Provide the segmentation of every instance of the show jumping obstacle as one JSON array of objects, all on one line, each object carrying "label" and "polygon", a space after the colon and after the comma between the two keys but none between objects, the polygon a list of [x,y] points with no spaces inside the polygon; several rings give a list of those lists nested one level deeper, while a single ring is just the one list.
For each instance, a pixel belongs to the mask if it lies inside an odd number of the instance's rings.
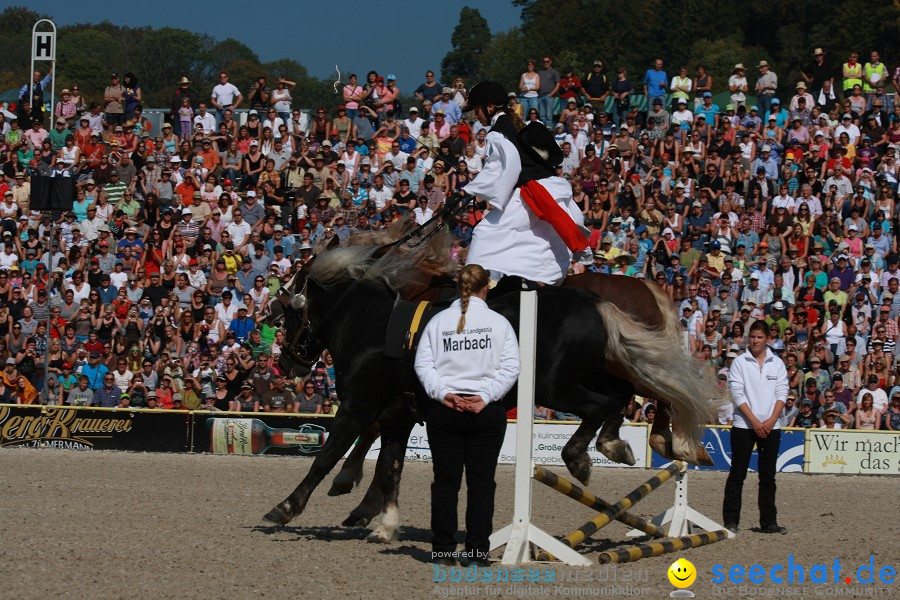
[{"label": "show jumping obstacle", "polygon": [[[594,563],[574,549],[610,522],[617,520],[633,528],[629,536],[646,534],[659,539],[641,544],[601,553],[598,559],[600,563],[621,563],[705,545],[733,537],[732,533],[687,505],[687,471],[684,462],[674,461],[616,503],[611,504],[584,490],[566,479],[533,464],[533,423],[534,395],[537,300],[535,291],[521,292],[520,338],[521,368],[517,401],[517,421],[514,513],[513,522],[491,535],[490,550],[507,545],[500,564],[513,565],[531,561],[534,555],[538,561],[559,560],[571,566],[589,566]],[[599,512],[597,516],[559,541],[531,523],[532,493],[531,478]],[[626,512],[635,504],[673,477],[676,481],[675,505],[649,521]],[[708,532],[695,533],[695,529],[703,528]],[[668,530],[662,527],[665,523],[670,523]]]}]

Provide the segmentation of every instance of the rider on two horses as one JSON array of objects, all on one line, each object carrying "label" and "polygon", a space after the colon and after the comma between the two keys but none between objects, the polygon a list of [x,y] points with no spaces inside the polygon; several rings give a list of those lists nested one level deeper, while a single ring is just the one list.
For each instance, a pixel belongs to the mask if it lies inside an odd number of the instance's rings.
[{"label": "rider on two horses", "polygon": [[507,93],[499,83],[484,81],[472,87],[465,110],[474,112],[475,117],[490,130],[486,138],[487,146],[486,161],[482,170],[465,188],[465,193],[476,196],[490,204],[492,209],[475,228],[466,264],[478,264],[490,270],[494,279],[508,276],[504,286],[517,283],[522,279],[549,285],[559,285],[565,277],[574,253],[576,260],[593,261],[588,249],[588,231],[584,226],[583,215],[573,200],[571,184],[556,174],[556,167],[562,162],[563,154],[550,131],[537,122],[524,127],[518,116],[506,107]]}]

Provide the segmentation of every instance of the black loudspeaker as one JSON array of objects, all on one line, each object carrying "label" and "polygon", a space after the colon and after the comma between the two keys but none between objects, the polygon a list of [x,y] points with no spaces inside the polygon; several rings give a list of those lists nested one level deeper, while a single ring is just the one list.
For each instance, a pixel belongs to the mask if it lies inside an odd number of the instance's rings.
[{"label": "black loudspeaker", "polygon": [[41,211],[68,211],[72,210],[76,194],[75,179],[70,177],[31,175],[31,209]]}]

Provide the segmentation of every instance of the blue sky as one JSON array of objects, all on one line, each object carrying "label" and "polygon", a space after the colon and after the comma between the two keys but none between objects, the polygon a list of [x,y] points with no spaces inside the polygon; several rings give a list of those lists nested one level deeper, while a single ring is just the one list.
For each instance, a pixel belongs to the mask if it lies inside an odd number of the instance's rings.
[{"label": "blue sky", "polygon": [[[94,0],[79,2],[62,2],[58,0],[12,0],[11,4],[27,5],[31,9],[51,16],[58,26],[107,20],[116,24],[130,26],[172,26],[208,34],[218,38],[232,37],[244,43],[256,52],[262,61],[284,58],[292,58],[305,65],[313,76],[325,78],[334,77],[334,64],[340,65],[342,73],[357,72],[361,77],[370,69],[397,75],[400,88],[409,93],[424,80],[424,72],[430,68],[439,73],[441,59],[451,48],[450,38],[463,6],[477,7],[487,20],[492,32],[509,30],[519,24],[519,10],[508,0],[491,0],[487,2],[444,0],[438,3],[428,2],[345,0],[318,2],[256,2],[224,0],[209,3],[161,0],[148,3],[138,2],[107,3]],[[248,18],[247,7],[260,9]],[[275,33],[264,24],[275,22]]]}]

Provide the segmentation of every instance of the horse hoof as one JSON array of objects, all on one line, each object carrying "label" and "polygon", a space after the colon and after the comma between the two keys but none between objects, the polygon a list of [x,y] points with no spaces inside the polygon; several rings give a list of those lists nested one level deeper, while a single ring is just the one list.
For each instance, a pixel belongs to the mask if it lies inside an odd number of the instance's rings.
[{"label": "horse hoof", "polygon": [[696,452],[695,458],[696,462],[692,463],[697,465],[704,466],[713,466],[716,464],[707,452],[703,447],[699,447]]},{"label": "horse hoof", "polygon": [[672,445],[675,458],[694,465],[703,466],[713,466],[714,462],[706,451],[701,445],[689,441],[685,438],[677,435],[674,436]]},{"label": "horse hoof", "polygon": [[598,450],[605,456],[614,462],[631,466],[635,464],[635,459],[632,451],[628,443],[620,439],[607,441],[600,443],[598,440]]},{"label": "horse hoof", "polygon": [[352,513],[340,524],[344,527],[364,527],[368,525],[371,520],[369,516]]},{"label": "horse hoof", "polygon": [[393,531],[383,527],[378,527],[369,534],[366,539],[371,543],[379,543],[386,544],[393,543],[397,538],[397,533],[394,529]]},{"label": "horse hoof", "polygon": [[337,496],[349,494],[353,491],[353,487],[352,482],[338,482],[336,479],[327,493],[328,496]]},{"label": "horse hoof", "polygon": [[584,485],[588,485],[591,473],[591,461],[589,456],[586,452],[574,458],[571,458],[565,462],[567,468],[571,475]]},{"label": "horse hoof", "polygon": [[285,525],[291,521],[293,517],[289,511],[289,507],[285,506],[286,503],[282,503],[272,508],[263,518],[264,522],[271,525],[272,524],[280,526]]},{"label": "horse hoof", "polygon": [[652,450],[664,458],[670,460],[675,460],[676,458],[672,446],[672,440],[670,435],[666,436],[659,434],[653,434],[649,436],[648,443]]}]

